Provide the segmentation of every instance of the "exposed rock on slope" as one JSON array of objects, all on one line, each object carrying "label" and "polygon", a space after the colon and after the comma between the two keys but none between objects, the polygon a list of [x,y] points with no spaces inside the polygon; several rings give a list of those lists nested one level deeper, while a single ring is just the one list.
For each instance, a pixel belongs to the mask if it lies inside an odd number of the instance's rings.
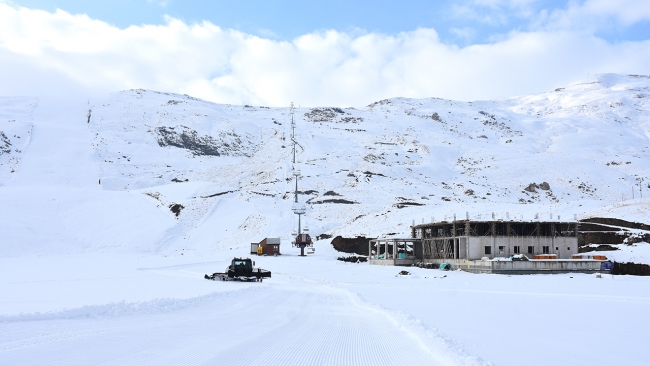
[{"label": "exposed rock on slope", "polygon": [[229,155],[239,156],[240,155],[247,156],[245,149],[242,149],[243,140],[234,132],[219,132],[219,141],[208,135],[201,136],[195,131],[183,125],[178,128],[170,127],[158,127],[156,130],[158,134],[157,138],[159,146],[164,147],[171,146],[191,151],[195,155],[208,155],[212,156]]}]

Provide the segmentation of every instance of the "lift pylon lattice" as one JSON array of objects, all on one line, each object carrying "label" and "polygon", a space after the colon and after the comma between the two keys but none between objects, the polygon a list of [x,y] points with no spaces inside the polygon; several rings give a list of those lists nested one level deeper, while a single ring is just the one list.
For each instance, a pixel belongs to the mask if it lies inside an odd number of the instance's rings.
[{"label": "lift pylon lattice", "polygon": [[301,216],[306,213],[306,207],[304,203],[299,203],[298,198],[298,182],[302,172],[296,167],[296,150],[298,145],[304,152],[304,147],[298,143],[295,137],[295,133],[296,125],[294,115],[294,106],[292,101],[290,110],[291,126],[292,131],[291,134],[291,140],[293,143],[292,156],[293,170],[292,174],[295,178],[294,202],[292,206],[292,210],[298,217],[298,231],[291,234],[296,237],[295,238],[292,244],[295,247],[300,247],[302,256],[306,255],[304,251],[305,247],[313,247],[313,243],[306,227],[303,230],[301,223]]}]

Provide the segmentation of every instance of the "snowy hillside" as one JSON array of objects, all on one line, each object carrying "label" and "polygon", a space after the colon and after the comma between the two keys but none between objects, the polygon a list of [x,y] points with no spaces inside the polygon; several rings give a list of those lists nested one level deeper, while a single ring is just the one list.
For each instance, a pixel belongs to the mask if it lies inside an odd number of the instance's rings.
[{"label": "snowy hillside", "polygon": [[[0,364],[34,364],[57,360],[62,364],[146,364],[174,363],[302,365],[307,364],[350,364],[533,365],[616,362],[633,365],[645,362],[641,341],[648,324],[642,314],[650,303],[646,278],[625,276],[597,279],[587,275],[530,276],[512,277],[413,269],[413,277],[396,279],[394,268],[337,262],[328,238],[316,241],[316,255],[300,259],[289,243],[289,233],[297,226],[292,210],[294,186],[289,108],[214,104],[190,96],[131,89],[93,100],[0,97],[0,279],[0,293],[8,295],[0,305]],[[597,79],[548,92],[496,101],[459,102],[434,98],[420,99],[391,98],[363,107],[332,106],[295,108],[300,201],[307,202],[306,223],[312,236],[409,236],[411,223],[454,217],[527,219],[605,217],[650,224],[650,76],[600,75]],[[249,244],[267,237],[282,237],[282,257],[256,257],[259,266],[273,271],[272,279],[258,285],[203,281],[202,274],[221,270],[233,256],[249,256]],[[648,261],[647,242],[622,247],[616,258]],[[235,356],[264,341],[274,347],[238,360]],[[554,350],[531,358],[531,351],[544,346],[555,336]],[[610,334],[626,334],[621,339],[593,331],[605,323]],[[291,353],[297,340],[305,340],[305,347]],[[227,342],[217,336],[236,329]]]},{"label": "snowy hillside", "polygon": [[[474,218],[491,216],[529,219],[559,215],[567,220],[613,209],[624,201],[639,198],[638,183],[650,175],[650,77],[601,75],[598,81],[571,85],[551,92],[497,101],[461,102],[438,99],[392,99],[379,101],[363,108],[296,108],[301,201],[309,203],[306,219],[313,235],[374,236],[408,233],[410,223],[468,214]],[[11,238],[14,248],[3,254],[28,251],[35,236],[49,251],[136,247],[145,251],[188,248],[214,250],[274,236],[287,237],[296,224],[290,209],[293,189],[291,156],[289,108],[218,105],[182,95],[139,90],[111,94],[104,100],[67,109],[64,126],[49,126],[47,141],[35,142],[26,169],[21,169],[21,159],[30,140],[35,100],[2,98],[3,147],[1,175],[4,192],[27,207],[36,200],[46,219]],[[114,218],[112,238],[89,213],[106,216],[114,211],[102,204],[115,204],[124,199],[120,215],[141,211],[137,219]],[[60,214],[39,191],[46,195],[54,188],[61,197],[91,195],[76,204],[64,197],[65,205],[76,206],[80,217],[70,217],[72,209]],[[13,211],[3,225],[26,227],[33,209]],[[144,238],[127,227],[136,221],[138,227],[149,226]],[[44,106],[40,113],[64,112]],[[20,189],[40,184],[38,191]],[[633,220],[648,222],[648,215]],[[82,191],[69,191],[71,184]],[[101,189],[106,193],[88,193]]]},{"label": "snowy hillside", "polygon": [[[573,219],[632,198],[633,187],[650,174],[650,77],[601,75],[599,81],[573,85],[543,94],[493,101],[464,103],[439,99],[388,99],[360,108],[321,107],[296,109],[299,168],[304,176],[300,182],[301,200],[311,203],[306,217],[313,234],[378,236],[393,233],[407,234],[411,221],[469,213],[473,217],[492,215],[530,218],[558,215]],[[290,211],[292,179],[289,108],[218,105],[179,95],[136,90],[117,93],[91,106],[87,125],[93,135],[94,160],[99,167],[102,189],[143,193],[168,216],[170,205],[181,204],[174,246],[208,247],[223,245],[223,231],[245,226],[248,236],[237,239],[243,242],[265,236],[286,236],[295,225]]]},{"label": "snowy hillside", "polygon": [[0,98],[0,184],[6,184],[11,181],[12,175],[20,164],[24,151],[29,143],[32,131],[31,113],[36,105],[36,100],[28,98]]}]

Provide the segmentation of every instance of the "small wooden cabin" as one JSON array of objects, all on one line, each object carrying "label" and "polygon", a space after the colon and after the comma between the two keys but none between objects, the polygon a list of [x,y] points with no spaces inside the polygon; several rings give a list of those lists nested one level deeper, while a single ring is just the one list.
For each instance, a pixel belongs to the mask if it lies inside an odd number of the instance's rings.
[{"label": "small wooden cabin", "polygon": [[262,249],[262,254],[265,255],[280,255],[280,249],[281,239],[279,238],[264,238],[259,244],[259,245]]}]

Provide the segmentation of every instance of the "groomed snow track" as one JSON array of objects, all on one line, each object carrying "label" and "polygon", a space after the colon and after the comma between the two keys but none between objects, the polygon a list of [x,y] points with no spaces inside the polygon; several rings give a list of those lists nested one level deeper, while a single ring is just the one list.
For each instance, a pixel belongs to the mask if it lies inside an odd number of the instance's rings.
[{"label": "groomed snow track", "polygon": [[348,292],[325,286],[294,286],[290,287],[261,285],[238,291],[208,297],[195,301],[186,301],[186,305],[167,311],[163,306],[156,313],[144,304],[140,313],[129,303],[131,310],[122,315],[79,316],[71,318],[65,315],[58,318],[54,315],[48,320],[25,320],[19,316],[14,319],[4,317],[4,323],[0,323],[0,364],[7,365],[432,365],[449,364],[449,359],[433,352],[424,342],[384,311],[366,305]]}]

